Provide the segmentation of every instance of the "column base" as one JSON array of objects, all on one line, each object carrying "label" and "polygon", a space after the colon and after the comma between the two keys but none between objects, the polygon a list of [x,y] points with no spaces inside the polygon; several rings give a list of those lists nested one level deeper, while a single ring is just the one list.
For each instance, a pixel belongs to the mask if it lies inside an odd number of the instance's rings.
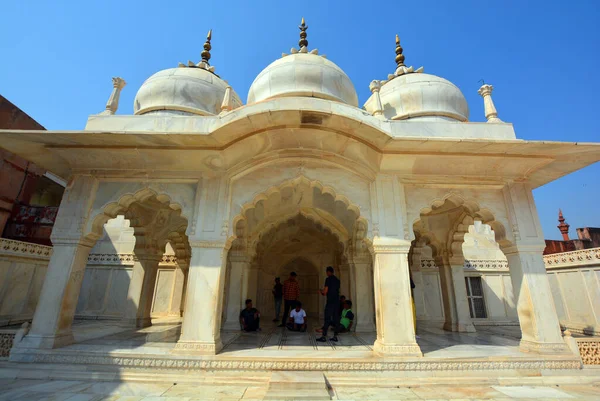
[{"label": "column base", "polygon": [[445,331],[458,332],[474,333],[477,331],[476,330],[475,326],[471,323],[451,323],[448,322],[444,323],[443,328]]},{"label": "column base", "polygon": [[521,340],[519,347],[520,351],[530,353],[540,354],[544,355],[561,354],[572,354],[571,350],[565,342],[554,343],[540,342],[531,341],[525,340]]},{"label": "column base", "polygon": [[378,353],[383,354],[397,356],[418,357],[422,357],[423,355],[418,344],[417,343],[399,344],[390,344],[384,343],[379,340],[376,340],[373,350]]},{"label": "column base", "polygon": [[50,349],[63,347],[69,345],[74,344],[75,342],[73,335],[71,331],[59,334],[52,336],[46,336],[33,334],[29,334],[22,339],[19,343],[14,345],[15,348],[44,349]]},{"label": "column base", "polygon": [[215,355],[224,347],[220,339],[214,342],[185,341],[178,341],[171,353],[175,354],[186,355]]}]

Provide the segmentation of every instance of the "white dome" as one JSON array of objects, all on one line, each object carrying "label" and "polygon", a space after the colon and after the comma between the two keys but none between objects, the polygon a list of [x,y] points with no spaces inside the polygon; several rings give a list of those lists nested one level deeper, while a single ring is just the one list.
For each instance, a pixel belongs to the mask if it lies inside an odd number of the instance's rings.
[{"label": "white dome", "polygon": [[[137,93],[134,102],[134,113],[138,115],[165,110],[200,115],[214,115],[219,114],[227,86],[227,83],[212,73],[203,68],[180,67],[163,70],[153,75],[144,82]],[[232,94],[235,107],[242,104],[237,94],[232,89]]]},{"label": "white dome", "polygon": [[250,104],[277,97],[286,97],[293,96],[321,98],[341,102],[358,107],[358,98],[353,84],[346,74],[334,63],[319,55],[308,53],[295,53],[283,57],[270,64],[258,75],[250,87],[247,104]]},{"label": "white dome", "polygon": [[[383,108],[384,118],[392,120],[416,119],[423,120],[443,120],[468,121],[469,113],[468,105],[464,96],[458,87],[447,80],[433,75],[422,73],[408,73],[393,78],[382,85],[380,91],[380,97]],[[375,96],[372,95],[365,104],[365,109],[372,114],[376,109]]]}]

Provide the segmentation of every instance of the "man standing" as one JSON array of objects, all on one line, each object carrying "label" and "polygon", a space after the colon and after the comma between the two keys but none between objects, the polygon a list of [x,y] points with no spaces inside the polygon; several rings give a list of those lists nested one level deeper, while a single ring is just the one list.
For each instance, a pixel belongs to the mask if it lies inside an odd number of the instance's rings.
[{"label": "man standing", "polygon": [[330,326],[335,328],[339,322],[339,317],[338,313],[339,303],[340,280],[335,276],[333,267],[329,266],[326,269],[327,278],[325,281],[324,288],[320,291],[321,295],[326,296],[326,301],[324,317],[324,323],[322,335],[317,341],[324,342],[328,341],[326,337]]},{"label": "man standing", "polygon": [[284,307],[284,311],[282,321],[278,327],[285,327],[289,316],[290,310],[294,308],[297,300],[299,300],[300,295],[300,291],[298,283],[296,280],[297,275],[295,272],[291,272],[289,278],[284,282],[283,289]]},{"label": "man standing", "polygon": [[240,312],[240,321],[241,329],[248,332],[253,331],[260,331],[259,323],[260,319],[260,315],[259,311],[255,308],[253,308],[252,301],[250,298],[245,301],[246,306],[247,307]]},{"label": "man standing", "polygon": [[275,280],[275,284],[272,291],[274,298],[275,313],[275,317],[272,322],[276,322],[280,319],[279,318],[283,297],[283,286],[280,281],[280,277],[276,277]]}]

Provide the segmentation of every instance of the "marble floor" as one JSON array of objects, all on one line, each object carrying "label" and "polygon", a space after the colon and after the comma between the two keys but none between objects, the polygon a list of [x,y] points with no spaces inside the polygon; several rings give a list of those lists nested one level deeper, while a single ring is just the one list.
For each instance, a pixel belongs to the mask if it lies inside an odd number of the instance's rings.
[{"label": "marble floor", "polygon": [[[264,323],[261,331],[249,333],[238,331],[222,331],[221,335],[224,347],[218,355],[239,357],[250,356],[255,357],[259,356],[271,358],[300,356],[304,357],[319,356],[334,353],[339,357],[359,358],[370,355],[376,338],[376,332],[340,334],[338,343],[329,341],[322,343],[315,340],[321,335],[315,332],[312,324],[305,333],[290,331],[284,328],[276,327],[276,323]],[[116,323],[96,321],[76,321],[73,327],[76,344],[63,348],[71,350],[126,352],[138,352],[146,354],[165,354],[171,351],[179,338],[181,331],[181,323],[179,319],[157,319],[151,327],[140,329],[125,329]],[[417,341],[425,357],[437,358],[490,357],[496,356],[517,357],[525,355],[518,350],[520,331],[519,326],[479,326],[476,333],[454,333],[431,327],[419,326]]]},{"label": "marble floor", "polygon": [[[212,400],[219,401],[277,399],[269,396],[269,390],[264,386],[226,385],[211,385],[164,382],[103,382],[70,380],[0,379],[0,401],[170,401],[187,401]],[[507,385],[473,386],[433,386],[376,388],[356,387],[331,388],[328,392],[329,396],[320,399],[347,400],[486,400],[494,401],[533,400],[571,400],[594,401],[600,400],[600,383],[586,384],[511,386]],[[296,390],[284,392],[282,399],[311,399],[306,392]]]}]

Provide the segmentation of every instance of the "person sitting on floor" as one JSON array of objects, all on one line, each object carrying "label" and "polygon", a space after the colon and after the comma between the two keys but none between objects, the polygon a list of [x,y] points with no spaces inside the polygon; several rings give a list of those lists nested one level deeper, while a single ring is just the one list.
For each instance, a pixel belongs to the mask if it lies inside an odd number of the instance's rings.
[{"label": "person sitting on floor", "polygon": [[302,308],[301,302],[297,301],[295,308],[290,312],[289,321],[287,325],[288,330],[305,332],[307,327],[306,319],[306,312]]},{"label": "person sitting on floor", "polygon": [[350,331],[352,327],[355,316],[351,310],[352,304],[351,300],[345,300],[343,308],[341,315],[340,321],[336,327],[335,326],[334,335],[330,340],[336,342],[338,341],[337,335],[340,333],[344,333]]},{"label": "person sitting on floor", "polygon": [[240,320],[241,330],[248,332],[261,330],[259,326],[260,320],[260,312],[255,308],[253,308],[252,300],[248,298],[245,302],[246,306],[247,307],[240,312]]}]

